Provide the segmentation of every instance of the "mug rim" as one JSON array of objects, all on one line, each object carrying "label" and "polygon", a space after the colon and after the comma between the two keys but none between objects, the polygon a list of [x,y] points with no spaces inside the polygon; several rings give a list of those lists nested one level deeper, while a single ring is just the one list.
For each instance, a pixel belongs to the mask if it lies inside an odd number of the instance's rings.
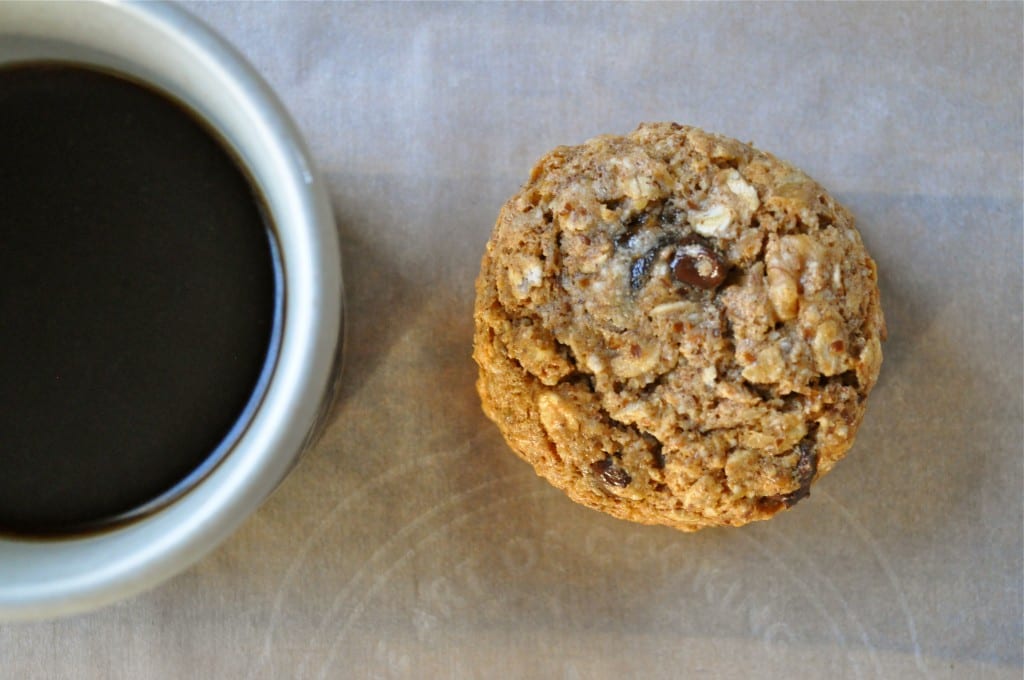
[{"label": "mug rim", "polygon": [[[126,75],[148,83],[184,102],[228,143],[265,200],[280,253],[283,304],[280,341],[270,378],[241,434],[220,462],[188,492],[150,515],[88,535],[33,540],[0,535],[0,620],[34,619],[70,614],[100,607],[149,588],[192,565],[226,539],[280,483],[324,423],[339,377],[345,325],[340,248],[328,196],[294,121],[266,82],[231,45],[187,12],[170,4],[102,0],[72,6],[37,3],[0,7],[0,13],[28,17],[19,31],[12,22],[0,22],[0,40],[16,38],[39,44],[72,40],[24,28],[37,17],[48,28],[71,17],[54,18],[55,13],[77,13],[92,20],[89,31],[108,22],[162,38],[164,47],[181,57],[166,69],[181,80],[170,82],[135,64],[140,58],[121,45],[111,56],[123,62]],[[79,48],[109,52],[112,46],[86,31]],[[210,83],[223,87],[223,93],[200,92],[198,72]],[[218,114],[213,96],[232,111],[230,120]],[[80,59],[85,65],[110,66]]]}]

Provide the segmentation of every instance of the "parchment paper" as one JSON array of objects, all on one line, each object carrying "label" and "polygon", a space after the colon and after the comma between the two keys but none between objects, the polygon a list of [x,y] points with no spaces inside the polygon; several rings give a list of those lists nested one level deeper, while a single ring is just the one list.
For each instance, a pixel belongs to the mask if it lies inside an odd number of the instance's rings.
[{"label": "parchment paper", "polygon": [[[1022,673],[1022,421],[1022,5],[942,4],[401,5],[339,4],[202,4],[189,6],[246,54],[292,110],[329,182],[346,261],[350,330],[343,398],[323,440],[260,511],[225,545],[194,568],[147,594],[91,614],[53,622],[0,626],[0,676],[7,678],[334,678],[338,677],[577,678],[1020,678]],[[546,150],[606,132],[625,133],[644,120],[675,120],[755,142],[815,176],[852,210],[879,268],[890,334],[881,378],[854,451],[799,506],[768,523],[691,535],[630,525],[575,506],[514,457],[479,409],[470,354],[473,279],[497,210]]]}]

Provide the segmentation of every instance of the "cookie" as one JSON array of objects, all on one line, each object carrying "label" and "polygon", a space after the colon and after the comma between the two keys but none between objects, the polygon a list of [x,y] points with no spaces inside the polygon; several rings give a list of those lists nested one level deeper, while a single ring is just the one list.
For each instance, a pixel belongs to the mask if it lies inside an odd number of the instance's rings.
[{"label": "cookie", "polygon": [[807,496],[813,481],[833,468],[852,445],[880,369],[885,328],[875,268],[848,212],[802,171],[747,144],[677,124],[644,124],[627,136],[600,136],[576,147],[558,147],[539,161],[522,189],[503,206],[486,249],[476,286],[474,358],[479,367],[478,389],[485,414],[496,423],[512,449],[576,502],[627,520],[691,530],[767,519]]}]

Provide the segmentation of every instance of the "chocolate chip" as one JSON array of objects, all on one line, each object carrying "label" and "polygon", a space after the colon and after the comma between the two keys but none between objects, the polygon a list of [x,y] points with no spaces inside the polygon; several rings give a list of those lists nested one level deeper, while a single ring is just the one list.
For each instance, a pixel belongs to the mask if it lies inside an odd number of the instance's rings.
[{"label": "chocolate chip", "polygon": [[628,486],[632,482],[632,477],[622,468],[615,464],[611,458],[607,458],[590,464],[590,468],[593,473],[601,478],[603,482],[611,486],[623,488]]},{"label": "chocolate chip", "polygon": [[705,238],[691,234],[682,240],[679,244],[670,265],[675,278],[682,283],[708,290],[712,290],[718,287],[724,280],[728,272],[728,268],[723,258]]}]

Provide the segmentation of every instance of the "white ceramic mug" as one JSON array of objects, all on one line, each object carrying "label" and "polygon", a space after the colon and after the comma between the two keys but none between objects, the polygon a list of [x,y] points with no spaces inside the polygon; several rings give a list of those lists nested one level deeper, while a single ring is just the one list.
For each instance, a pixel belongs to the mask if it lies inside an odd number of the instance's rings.
[{"label": "white ceramic mug", "polygon": [[297,129],[267,85],[235,51],[203,25],[175,6],[147,3],[85,2],[77,3],[0,3],[0,66],[24,61],[61,60],[104,67],[149,83],[184,102],[223,136],[248,170],[269,208],[282,261],[284,314],[276,355],[263,397],[224,459],[197,485],[170,505],[125,525],[89,535],[36,540],[0,536],[0,620],[49,617],[91,609],[144,590],[186,568],[223,541],[277,486],[309,443],[330,402],[339,370],[344,318],[339,245],[325,187],[318,178]]}]

